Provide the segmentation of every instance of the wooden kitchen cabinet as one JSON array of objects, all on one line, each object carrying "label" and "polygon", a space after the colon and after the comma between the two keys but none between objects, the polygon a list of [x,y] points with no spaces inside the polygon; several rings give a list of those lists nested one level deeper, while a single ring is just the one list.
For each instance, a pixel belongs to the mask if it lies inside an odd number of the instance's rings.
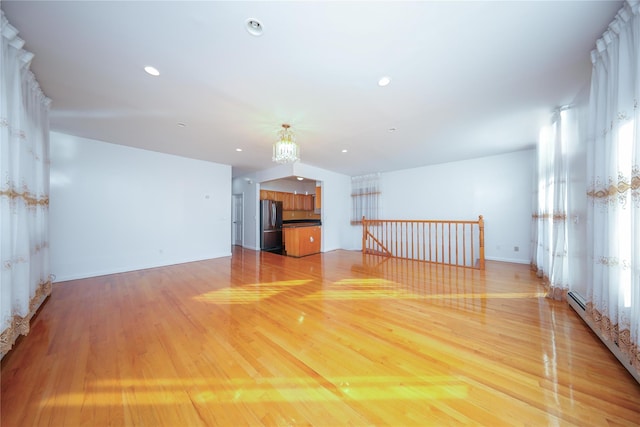
[{"label": "wooden kitchen cabinet", "polygon": [[288,211],[296,210],[295,209],[294,193],[283,193],[283,210]]},{"label": "wooden kitchen cabinet", "polygon": [[313,200],[313,195],[296,194],[294,195],[295,201],[295,210],[302,211],[313,211],[314,207]]},{"label": "wooden kitchen cabinet", "polygon": [[321,249],[321,227],[305,227],[300,230],[304,230],[300,235],[299,243],[301,256],[319,253]]},{"label": "wooden kitchen cabinet", "polygon": [[314,204],[313,195],[303,195],[303,210],[308,211],[313,211],[314,209]]},{"label": "wooden kitchen cabinet", "polygon": [[318,186],[317,185],[315,192],[315,209],[321,209],[321,200],[322,188]]},{"label": "wooden kitchen cabinet", "polygon": [[317,253],[319,253],[321,248],[321,226],[310,226],[306,227],[298,227],[286,228],[284,229],[285,237],[285,248],[287,256],[301,257]]},{"label": "wooden kitchen cabinet", "polygon": [[260,190],[260,200],[276,200],[276,194],[277,192],[269,190]]},{"label": "wooden kitchen cabinet", "polygon": [[313,195],[296,194],[292,193],[267,190],[260,190],[260,200],[274,200],[283,202],[283,211],[314,211],[314,199]]}]

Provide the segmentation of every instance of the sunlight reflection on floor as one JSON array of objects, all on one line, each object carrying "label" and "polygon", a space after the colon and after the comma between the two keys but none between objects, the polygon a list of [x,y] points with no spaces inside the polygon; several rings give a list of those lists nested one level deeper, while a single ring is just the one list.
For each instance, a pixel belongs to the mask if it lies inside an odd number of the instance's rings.
[{"label": "sunlight reflection on floor", "polygon": [[[84,406],[90,401],[92,406],[107,406],[120,403],[127,393],[135,394],[137,403],[141,404],[164,401],[168,404],[180,403],[181,399],[176,400],[176,396],[182,395],[185,401],[189,400],[188,394],[192,394],[196,401],[204,403],[224,403],[239,402],[250,403],[312,401],[320,402],[347,399],[358,401],[443,399],[463,399],[467,397],[469,387],[462,378],[450,376],[375,376],[367,377],[356,376],[323,379],[324,384],[328,382],[331,387],[322,384],[316,379],[305,377],[284,378],[234,379],[225,379],[211,378],[99,380],[89,386],[94,392],[58,394],[41,402],[41,406]],[[172,396],[171,401],[167,401],[163,396]],[[183,389],[184,394],[175,392]]]},{"label": "sunlight reflection on floor", "polygon": [[[301,297],[300,301],[363,300],[385,299],[389,298],[402,299],[444,300],[457,299],[471,300],[494,299],[510,299],[541,298],[545,296],[544,292],[508,292],[486,293],[462,293],[458,292],[429,294],[428,292],[418,293],[403,288],[402,284],[390,280],[374,278],[364,279],[344,279],[333,282],[326,289]],[[193,297],[196,301],[222,305],[237,304],[248,304],[258,302],[278,294],[292,287],[308,284],[312,280],[291,280],[287,281],[250,284],[242,286],[219,289]]]},{"label": "sunlight reflection on floor", "polygon": [[312,281],[311,280],[295,280],[250,284],[239,287],[232,287],[214,290],[194,297],[195,301],[217,304],[244,304],[257,302],[270,297],[284,291],[289,288],[306,284]]}]

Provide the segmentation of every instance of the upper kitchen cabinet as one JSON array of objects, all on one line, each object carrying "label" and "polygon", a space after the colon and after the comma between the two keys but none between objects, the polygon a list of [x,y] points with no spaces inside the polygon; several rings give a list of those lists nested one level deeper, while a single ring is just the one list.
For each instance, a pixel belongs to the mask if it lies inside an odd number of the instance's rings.
[{"label": "upper kitchen cabinet", "polygon": [[303,210],[308,211],[313,211],[314,209],[314,199],[313,195],[309,194],[305,195],[303,195]]},{"label": "upper kitchen cabinet", "polygon": [[319,209],[318,204],[321,203],[320,197],[317,193],[320,189],[320,183],[314,180],[308,179],[302,179],[293,176],[291,177],[268,181],[261,183],[260,198],[262,200],[268,199],[283,202],[283,211],[313,212]]},{"label": "upper kitchen cabinet", "polygon": [[320,210],[322,206],[321,205],[321,199],[322,189],[320,186],[316,186],[315,195],[315,208],[316,210]]},{"label": "upper kitchen cabinet", "polygon": [[260,190],[260,200],[276,200],[276,196],[275,191],[267,190]]},{"label": "upper kitchen cabinet", "polygon": [[313,195],[307,194],[295,194],[294,197],[295,210],[312,211],[314,206],[313,201]]},{"label": "upper kitchen cabinet", "polygon": [[283,211],[314,211],[314,196],[310,194],[298,194],[267,190],[260,190],[260,200],[273,200],[283,202]]},{"label": "upper kitchen cabinet", "polygon": [[283,195],[283,210],[287,211],[294,210],[295,210],[295,199],[293,198],[296,196],[292,193],[282,193]]}]

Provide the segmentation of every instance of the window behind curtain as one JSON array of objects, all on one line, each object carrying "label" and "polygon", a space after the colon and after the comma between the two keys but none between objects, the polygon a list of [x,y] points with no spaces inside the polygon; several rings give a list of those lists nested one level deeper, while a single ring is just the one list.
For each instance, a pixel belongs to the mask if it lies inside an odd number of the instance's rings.
[{"label": "window behind curtain", "polygon": [[380,199],[381,192],[379,183],[380,174],[370,174],[366,175],[352,177],[352,191],[351,195],[352,201],[351,224],[361,224],[363,216],[369,219],[379,219]]},{"label": "window behind curtain", "polygon": [[[632,247],[633,243],[632,232],[633,211],[631,207],[626,205],[633,203],[633,190],[634,186],[638,187],[638,182],[634,183],[633,178],[638,176],[638,171],[634,170],[633,157],[633,142],[634,120],[628,117],[626,122],[620,126],[618,134],[617,149],[618,185],[618,191],[623,199],[622,208],[619,208],[615,211],[616,221],[618,225],[618,232],[616,237],[618,248],[619,257],[623,265],[619,277],[620,295],[622,299],[622,303],[625,308],[631,307],[632,255]],[[632,191],[624,191],[629,187]]]}]

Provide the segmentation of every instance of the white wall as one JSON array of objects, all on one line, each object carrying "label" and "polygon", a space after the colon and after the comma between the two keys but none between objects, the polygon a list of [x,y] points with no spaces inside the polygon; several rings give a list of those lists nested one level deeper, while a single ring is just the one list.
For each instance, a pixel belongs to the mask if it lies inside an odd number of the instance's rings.
[{"label": "white wall", "polygon": [[[526,150],[507,154],[391,172],[381,174],[382,208],[382,217],[393,219],[433,219],[474,220],[483,214],[485,221],[485,252],[487,259],[525,263],[530,263],[530,238],[532,203],[532,179],[535,162],[535,150]],[[519,251],[513,251],[517,245]]]},{"label": "white wall", "polygon": [[67,280],[225,256],[231,254],[231,166],[223,165],[153,152],[52,132],[51,137],[50,243],[51,269],[57,281]]}]

